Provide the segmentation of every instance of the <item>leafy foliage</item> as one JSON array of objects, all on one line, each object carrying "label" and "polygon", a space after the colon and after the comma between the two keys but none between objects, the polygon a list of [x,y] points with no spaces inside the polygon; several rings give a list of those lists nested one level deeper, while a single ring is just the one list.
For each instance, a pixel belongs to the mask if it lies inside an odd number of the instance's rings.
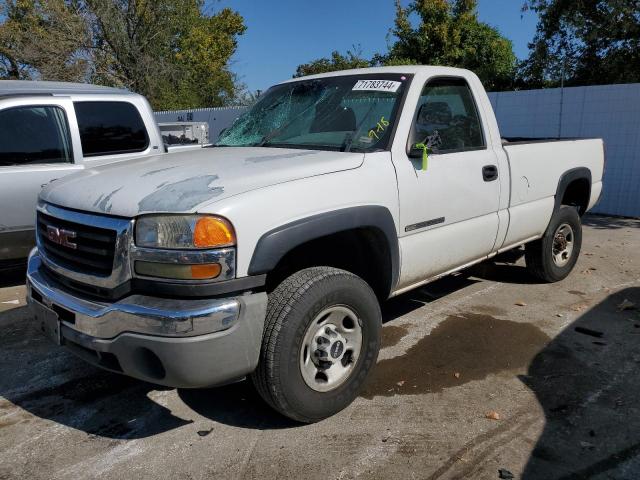
[{"label": "leafy foliage", "polygon": [[89,39],[88,25],[77,4],[58,0],[39,1],[27,0],[16,0],[0,2],[0,18],[5,19],[0,26],[0,78],[11,79],[28,79],[35,78],[54,79],[64,81],[79,81],[84,79],[89,64],[83,50]]},{"label": "leafy foliage", "polygon": [[558,85],[564,76],[565,83],[573,85],[640,82],[640,0],[601,0],[581,1],[559,0],[527,0],[524,8],[536,11],[539,16],[539,21],[536,34],[530,46],[530,56],[521,67],[521,75],[526,85],[534,87]]},{"label": "leafy foliage", "polygon": [[317,59],[305,64],[299,65],[296,70],[294,77],[298,77],[334,71],[351,69],[364,68],[371,66],[369,61],[362,57],[360,48],[347,51],[344,56],[337,51],[333,51],[330,58],[323,58]]},{"label": "leafy foliage", "polygon": [[467,68],[476,72],[489,89],[510,87],[516,68],[516,61],[511,42],[505,38],[494,28],[480,21],[477,16],[477,0],[414,0],[405,8],[396,0],[396,16],[394,25],[390,32],[395,40],[386,54],[377,54],[369,61],[349,51],[345,57],[334,51],[331,58],[322,58],[298,67],[295,76],[374,65],[400,65],[415,64],[442,65]]},{"label": "leafy foliage", "polygon": [[[404,9],[397,0],[395,24],[391,32],[396,39],[388,54],[378,57],[379,62],[386,65],[393,65],[410,63],[432,65],[441,65],[465,68],[475,71],[488,89],[504,88],[510,85],[515,71],[516,61],[511,42],[505,38],[494,28],[480,21],[477,16],[477,0],[415,0]],[[413,15],[417,16],[418,24],[414,27],[412,20]]]},{"label": "leafy foliage", "polygon": [[185,108],[222,105],[233,102],[238,93],[237,81],[229,67],[230,59],[237,47],[237,37],[246,31],[240,14],[226,8],[212,15],[204,13],[203,0],[2,0],[5,20],[0,27],[0,75],[5,78],[36,78],[46,80],[75,80],[124,87],[145,95],[156,109]]}]

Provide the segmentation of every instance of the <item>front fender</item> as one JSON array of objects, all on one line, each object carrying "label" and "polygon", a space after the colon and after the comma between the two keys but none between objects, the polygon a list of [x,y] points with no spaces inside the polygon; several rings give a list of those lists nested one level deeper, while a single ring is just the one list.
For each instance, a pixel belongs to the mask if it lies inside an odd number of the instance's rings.
[{"label": "front fender", "polygon": [[294,248],[312,240],[328,235],[344,231],[360,228],[375,228],[381,231],[388,242],[392,272],[391,287],[396,286],[399,275],[400,261],[397,230],[391,213],[385,206],[367,205],[341,209],[311,216],[278,227],[262,235],[255,248],[248,270],[249,275],[257,275],[267,273],[272,270],[285,255]]}]

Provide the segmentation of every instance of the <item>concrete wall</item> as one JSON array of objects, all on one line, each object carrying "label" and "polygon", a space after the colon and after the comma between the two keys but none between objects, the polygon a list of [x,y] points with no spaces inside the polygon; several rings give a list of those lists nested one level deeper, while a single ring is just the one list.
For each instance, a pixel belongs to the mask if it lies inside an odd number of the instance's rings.
[{"label": "concrete wall", "polygon": [[[640,217],[640,84],[629,84],[523,91],[490,93],[489,97],[494,108],[502,134],[506,137],[577,137],[581,138],[600,137],[605,139],[607,157],[603,197],[594,211],[607,214]],[[229,126],[247,107],[230,107],[155,113],[158,122],[189,121],[209,121],[211,142],[216,141],[221,130]]]}]

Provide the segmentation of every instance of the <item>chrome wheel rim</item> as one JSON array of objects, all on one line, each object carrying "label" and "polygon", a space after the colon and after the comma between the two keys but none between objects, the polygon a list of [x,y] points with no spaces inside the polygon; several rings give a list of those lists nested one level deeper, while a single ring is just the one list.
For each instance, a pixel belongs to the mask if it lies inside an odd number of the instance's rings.
[{"label": "chrome wheel rim", "polygon": [[362,323],[353,310],[343,305],[327,307],[316,316],[307,329],[300,349],[299,358],[301,373],[306,384],[315,391],[324,392],[333,390],[345,382],[352,373],[360,354],[363,340],[362,329]]},{"label": "chrome wheel rim", "polygon": [[555,265],[559,267],[563,267],[570,261],[574,246],[574,232],[572,228],[569,224],[562,224],[557,228],[553,238],[552,257]]}]

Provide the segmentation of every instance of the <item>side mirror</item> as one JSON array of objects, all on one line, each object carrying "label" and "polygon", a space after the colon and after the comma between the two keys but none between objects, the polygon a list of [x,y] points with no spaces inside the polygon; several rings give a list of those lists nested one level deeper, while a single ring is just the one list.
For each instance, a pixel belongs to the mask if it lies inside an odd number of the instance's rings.
[{"label": "side mirror", "polygon": [[423,156],[423,148],[415,146],[418,144],[412,143],[407,153],[408,157],[413,158],[422,158]]},{"label": "side mirror", "polygon": [[430,148],[424,143],[412,143],[409,150],[408,155],[411,158],[421,158],[422,162],[422,170],[427,170],[428,166],[428,156]]}]

